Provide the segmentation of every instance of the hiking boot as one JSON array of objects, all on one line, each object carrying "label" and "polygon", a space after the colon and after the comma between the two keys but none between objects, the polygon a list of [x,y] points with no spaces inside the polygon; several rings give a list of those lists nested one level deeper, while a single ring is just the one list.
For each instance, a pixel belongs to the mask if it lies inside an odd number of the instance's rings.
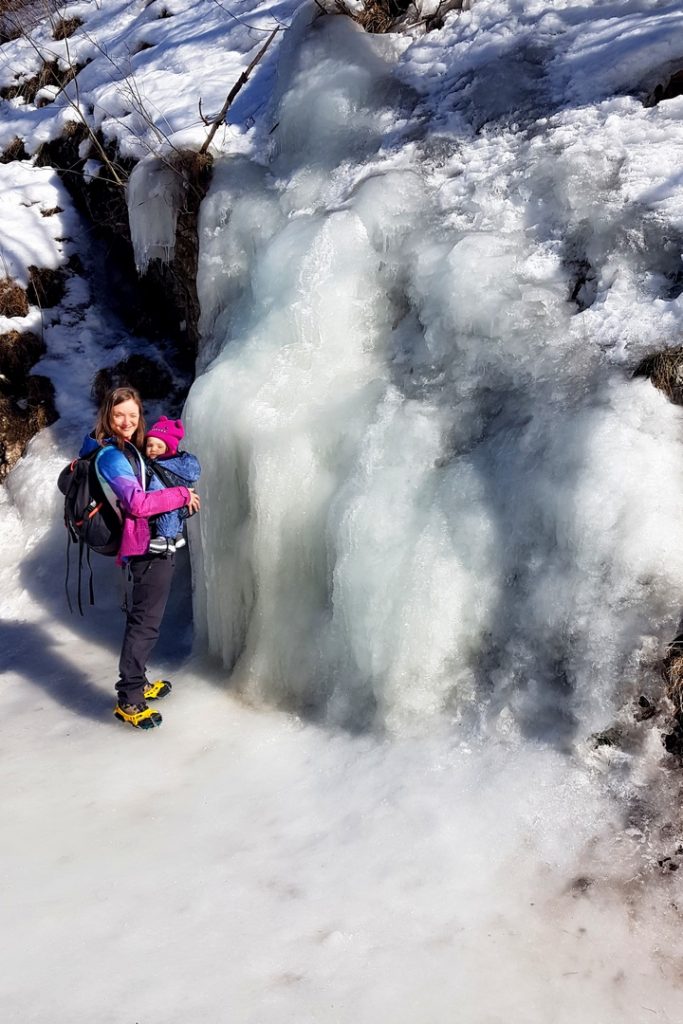
[{"label": "hiking boot", "polygon": [[176,542],[172,539],[161,537],[156,537],[151,540],[148,548],[149,553],[158,554],[162,554],[175,553],[176,547]]},{"label": "hiking boot", "polygon": [[162,717],[160,713],[151,709],[144,702],[139,704],[118,704],[113,713],[116,718],[137,728],[146,729],[150,729],[160,725],[162,721]]},{"label": "hiking boot", "polygon": [[172,690],[172,685],[170,681],[164,680],[158,680],[146,684],[143,693],[145,700],[151,700],[160,699],[166,696]]}]

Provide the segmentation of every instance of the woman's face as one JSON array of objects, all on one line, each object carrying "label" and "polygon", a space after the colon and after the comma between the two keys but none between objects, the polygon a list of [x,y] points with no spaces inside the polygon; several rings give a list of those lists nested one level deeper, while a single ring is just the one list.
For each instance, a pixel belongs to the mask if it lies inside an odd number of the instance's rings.
[{"label": "woman's face", "polygon": [[113,430],[116,435],[126,440],[130,440],[137,428],[140,417],[140,411],[137,402],[133,399],[128,399],[113,407],[111,417]]}]

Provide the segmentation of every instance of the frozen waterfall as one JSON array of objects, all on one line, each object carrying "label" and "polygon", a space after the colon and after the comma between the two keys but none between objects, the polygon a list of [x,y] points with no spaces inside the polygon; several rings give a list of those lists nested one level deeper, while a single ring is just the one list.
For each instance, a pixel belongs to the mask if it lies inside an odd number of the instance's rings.
[{"label": "frozen waterfall", "polygon": [[[401,57],[406,41],[368,36],[339,16],[299,25],[283,46],[270,161],[266,166],[241,155],[221,158],[202,211],[199,283],[204,347],[186,411],[192,445],[207,454],[196,591],[197,628],[244,694],[354,728],[372,723],[398,732],[463,721],[471,728],[484,719],[502,730],[563,745],[605,724],[637,685],[638,673],[675,631],[683,598],[683,476],[675,461],[679,414],[647,381],[631,377],[638,346],[654,340],[642,251],[629,237],[612,156],[575,114],[529,109],[538,63],[519,54],[519,95],[507,99],[536,121],[532,132],[509,123],[499,91],[480,94],[478,117],[498,120],[489,132],[467,121],[470,97],[419,96]],[[593,304],[579,312],[571,300],[571,251],[579,242],[596,267]]]}]

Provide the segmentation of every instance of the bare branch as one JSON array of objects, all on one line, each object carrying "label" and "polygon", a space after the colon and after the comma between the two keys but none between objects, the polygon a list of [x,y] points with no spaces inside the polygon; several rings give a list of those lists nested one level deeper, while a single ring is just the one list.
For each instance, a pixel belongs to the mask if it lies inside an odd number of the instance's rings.
[{"label": "bare branch", "polygon": [[281,30],[277,28],[273,30],[263,46],[246,69],[239,77],[237,81],[231,89],[221,110],[214,121],[211,129],[199,151],[201,155],[206,152],[219,127],[224,121],[230,106],[241,89],[246,83],[252,70],[260,61],[266,52],[276,35]]},{"label": "bare branch", "polygon": [[[43,63],[44,68],[53,80],[54,84],[85,128],[91,141],[97,150],[103,162],[118,186],[125,187],[125,182],[119,175],[116,169],[85,116],[80,105],[78,93],[78,86],[74,84],[77,100],[73,100],[69,95],[66,88],[69,83],[62,83],[46,58],[45,53],[35,42],[28,32],[22,29],[21,35],[29,44]],[[69,68],[75,73],[70,81],[76,82],[76,65],[70,63]],[[53,54],[55,61],[59,60],[59,54]],[[46,50],[49,55],[50,50]]]},{"label": "bare branch", "polygon": [[210,119],[206,118],[202,110],[202,101],[200,96],[198,106],[200,118],[204,125],[208,127],[211,123]]}]

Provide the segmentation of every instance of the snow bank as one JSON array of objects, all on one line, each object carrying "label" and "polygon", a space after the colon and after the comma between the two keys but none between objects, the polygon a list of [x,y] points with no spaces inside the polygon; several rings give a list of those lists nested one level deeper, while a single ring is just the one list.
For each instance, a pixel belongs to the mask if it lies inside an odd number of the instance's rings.
[{"label": "snow bank", "polygon": [[75,219],[68,213],[69,204],[58,176],[51,167],[34,168],[27,160],[0,164],[0,189],[2,193],[3,218],[0,242],[0,276],[14,280],[25,287],[29,280],[28,267],[55,269],[66,261],[65,250],[70,239],[66,237],[75,228]]}]

